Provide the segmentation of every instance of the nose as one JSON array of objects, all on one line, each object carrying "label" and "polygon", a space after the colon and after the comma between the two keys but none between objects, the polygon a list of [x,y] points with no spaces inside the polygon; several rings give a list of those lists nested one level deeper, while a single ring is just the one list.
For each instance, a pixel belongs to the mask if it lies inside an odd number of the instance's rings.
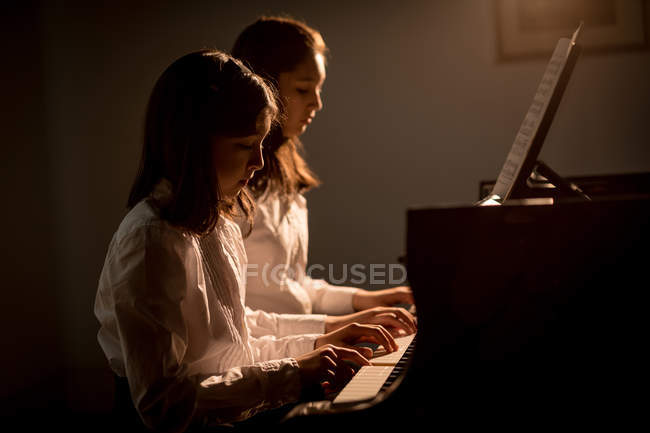
[{"label": "nose", "polygon": [[253,151],[248,163],[249,170],[256,171],[262,169],[264,166],[264,162],[262,150],[262,146],[260,145],[256,147],[255,151]]},{"label": "nose", "polygon": [[314,96],[312,102],[312,108],[313,106],[315,111],[320,111],[323,107],[322,99],[321,98],[321,93],[319,89],[314,92]]}]

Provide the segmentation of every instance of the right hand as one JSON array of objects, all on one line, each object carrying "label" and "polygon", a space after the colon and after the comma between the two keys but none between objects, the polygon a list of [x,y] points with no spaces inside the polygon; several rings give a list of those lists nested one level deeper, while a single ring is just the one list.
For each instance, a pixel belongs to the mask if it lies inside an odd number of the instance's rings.
[{"label": "right hand", "polygon": [[411,334],[416,332],[417,326],[417,320],[413,315],[403,308],[397,307],[375,307],[370,309],[365,310],[345,315],[337,316],[328,315],[325,320],[325,332],[328,333],[336,330],[350,323],[374,324],[383,326],[390,331],[392,336],[398,336],[402,334]]},{"label": "right hand", "polygon": [[354,368],[346,361],[348,361],[359,366],[370,365],[369,360],[353,349],[338,347],[330,344],[326,344],[317,348],[313,351],[296,358],[299,368],[303,390],[307,390],[321,387],[326,393],[338,391],[351,379],[355,372]]},{"label": "right hand", "polygon": [[351,323],[335,331],[319,336],[314,343],[316,348],[325,345],[330,344],[334,346],[351,349],[357,351],[367,358],[372,357],[373,350],[368,347],[355,347],[355,344],[363,342],[369,342],[384,346],[387,352],[392,352],[398,349],[398,346],[391,334],[381,325]]}]

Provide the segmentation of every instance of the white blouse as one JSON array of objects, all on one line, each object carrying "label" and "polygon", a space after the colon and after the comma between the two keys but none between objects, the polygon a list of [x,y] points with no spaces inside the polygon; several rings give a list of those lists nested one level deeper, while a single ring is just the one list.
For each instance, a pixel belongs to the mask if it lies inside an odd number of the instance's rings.
[{"label": "white blouse", "polygon": [[[98,286],[94,311],[101,325],[98,340],[114,372],[128,379],[135,406],[147,426],[166,431],[182,431],[193,418],[205,416],[212,423],[223,423],[245,419],[260,411],[295,401],[299,397],[301,388],[297,363],[293,357],[313,350],[317,334],[291,335],[297,332],[322,331],[322,319],[275,315],[246,309],[244,305],[246,256],[239,227],[227,218],[220,218],[216,231],[201,239],[184,233],[160,218],[150,200],[143,200],[126,215],[110,243]],[[159,185],[155,193],[164,195],[165,189]]]},{"label": "white blouse", "polygon": [[253,232],[243,240],[248,258],[246,304],[250,308],[280,313],[308,314],[315,313],[338,315],[354,312],[352,297],[359,289],[331,285],[323,280],[311,278],[306,272],[308,248],[308,227],[306,199],[300,194],[296,194],[294,198],[288,202],[281,200],[278,195],[267,191],[257,200]]}]

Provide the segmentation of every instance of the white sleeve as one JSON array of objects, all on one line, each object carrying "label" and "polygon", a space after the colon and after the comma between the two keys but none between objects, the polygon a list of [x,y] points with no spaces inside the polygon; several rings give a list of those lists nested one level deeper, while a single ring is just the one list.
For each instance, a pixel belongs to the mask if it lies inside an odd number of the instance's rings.
[{"label": "white sleeve", "polygon": [[244,241],[249,263],[247,271],[246,304],[254,309],[282,313],[298,313],[345,314],[354,312],[352,305],[352,296],[359,289],[346,287],[333,286],[322,280],[313,280],[306,274],[308,241],[308,219],[306,201],[303,196],[298,194],[290,204],[288,211],[276,195],[265,197],[258,200],[253,232]]},{"label": "white sleeve", "polygon": [[271,335],[262,336],[257,338],[250,336],[249,343],[252,349],[254,358],[256,362],[261,362],[280,358],[291,357],[296,357],[305,354],[314,350],[315,340],[322,334],[304,334],[300,335],[287,336],[279,338]]},{"label": "white sleeve", "polygon": [[285,359],[262,362],[249,366],[233,368],[222,374],[208,377],[202,380],[199,384],[197,396],[197,405],[195,418],[205,420],[206,426],[222,424],[245,419],[264,409],[269,409],[298,400],[301,390],[298,364],[294,358]]},{"label": "white sleeve", "polygon": [[278,233],[276,229],[271,228],[270,216],[264,214],[269,210],[264,207],[260,206],[256,215],[255,225],[253,231],[244,241],[248,262],[246,273],[246,297],[245,304],[254,310],[260,310],[279,313],[311,313],[311,305],[308,295],[295,281],[291,282],[288,276],[288,268],[293,266],[284,242],[285,238]]},{"label": "white sleeve", "polygon": [[273,335],[277,337],[281,337],[299,334],[323,334],[325,331],[325,315],[315,314],[283,314],[271,313],[246,307],[246,319],[250,332],[253,337],[259,337],[267,335]]},{"label": "white sleeve", "polygon": [[337,286],[332,285],[321,279],[313,279],[308,276],[304,276],[301,282],[302,287],[308,294],[312,302],[313,310],[316,313],[324,313],[334,315],[339,315],[352,313],[355,311],[353,307],[353,297],[356,292],[361,289],[351,287]]},{"label": "white sleeve", "polygon": [[178,233],[158,227],[146,227],[144,235],[127,238],[106,266],[120,268],[114,272],[120,276],[119,281],[115,281],[111,291],[114,300],[115,316],[126,373],[135,407],[146,425],[157,430],[170,432],[183,431],[197,417],[207,416],[219,422],[235,421],[247,418],[256,412],[285,404],[298,398],[300,393],[300,379],[296,360],[283,360],[234,368],[214,375],[192,376],[188,374],[188,367],[183,360],[188,347],[186,322],[181,306],[189,288],[198,284],[196,273],[191,271],[197,266],[197,257],[189,241]]}]

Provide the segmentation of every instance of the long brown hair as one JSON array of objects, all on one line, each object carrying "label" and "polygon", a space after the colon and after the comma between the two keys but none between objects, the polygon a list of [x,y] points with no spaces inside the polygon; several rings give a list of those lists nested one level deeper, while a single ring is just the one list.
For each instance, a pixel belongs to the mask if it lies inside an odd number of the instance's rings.
[{"label": "long brown hair", "polygon": [[169,180],[172,187],[171,199],[162,203],[156,202],[162,217],[173,224],[197,235],[207,234],[215,228],[220,212],[233,213],[237,203],[250,222],[254,202],[244,189],[233,202],[222,197],[213,163],[212,153],[214,137],[235,137],[255,134],[258,117],[263,112],[275,120],[278,112],[275,93],[261,78],[253,73],[239,61],[220,51],[203,50],[185,55],[170,65],[156,82],[148,104],[145,123],[144,143],[139,168],[128,199],[127,207],[132,208],[141,200],[149,197],[158,183],[163,179]]},{"label": "long brown hair", "polygon": [[[325,59],[329,51],[320,33],[303,22],[287,17],[272,16],[262,17],[245,29],[238,37],[232,49],[232,54],[250,67],[256,73],[262,76],[278,89],[278,78],[281,73],[293,70],[305,59],[316,54],[322,54]],[[265,139],[263,152],[265,165],[263,169],[256,172],[249,187],[258,196],[268,189],[279,192],[282,196],[287,197],[299,192],[305,192],[321,183],[301,155],[303,149],[300,140],[296,137],[283,137],[281,125],[276,125]],[[283,104],[279,103],[281,109]]]}]

